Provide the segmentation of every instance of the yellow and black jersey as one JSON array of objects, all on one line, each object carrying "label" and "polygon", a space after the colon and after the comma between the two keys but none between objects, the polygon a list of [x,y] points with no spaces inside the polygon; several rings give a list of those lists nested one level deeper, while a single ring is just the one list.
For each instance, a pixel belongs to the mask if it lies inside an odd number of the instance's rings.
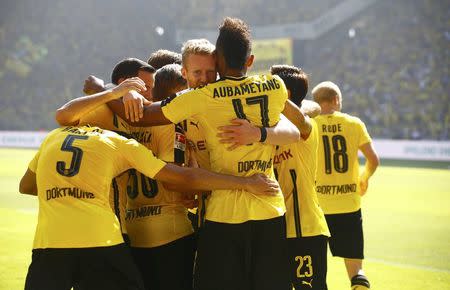
[{"label": "yellow and black jersey", "polygon": [[80,126],[82,127],[65,127],[56,129],[49,133],[29,166],[30,170],[36,173],[38,191],[39,209],[38,221],[33,248],[78,248],[112,246],[123,242],[118,219],[111,210],[109,203],[109,196],[112,178],[131,168],[135,168],[153,178],[167,163],[158,159],[147,149],[132,139],[125,138],[113,132],[94,127]]},{"label": "yellow and black jersey", "polygon": [[318,115],[315,119],[318,125],[319,135],[318,166],[316,185],[316,190],[319,198],[319,202],[325,214],[332,214],[353,212],[360,209],[359,180],[359,173],[358,150],[361,145],[371,142],[371,139],[364,124],[359,118],[340,112],[335,112],[331,114]]},{"label": "yellow and black jersey", "polygon": [[311,119],[312,129],[310,134],[306,140],[302,139],[299,142],[282,146],[278,146],[274,160],[274,168],[282,191],[285,197],[286,207],[286,215],[287,237],[291,238],[308,237],[321,235],[330,236],[324,214],[319,204],[315,189],[315,183],[317,163],[318,133],[316,123]]},{"label": "yellow and black jersey", "polygon": [[[246,146],[242,146],[232,151],[227,150],[227,146],[219,142],[217,135],[219,126],[229,125],[231,120],[237,118],[248,119],[252,124],[269,127],[275,125],[279,120],[281,112],[284,108],[287,97],[287,91],[283,81],[277,76],[263,75],[238,78],[226,78],[199,88],[181,92],[176,97],[163,100],[161,105],[164,116],[174,123],[177,123],[190,118],[194,118],[200,122],[206,141],[206,147],[210,155],[211,170],[221,173],[242,176],[248,176],[258,173],[263,173],[274,179],[272,157],[275,152],[274,146],[266,144],[256,143]],[[214,190],[208,200],[208,207],[206,213],[206,219],[217,222],[240,223],[250,220],[262,220],[281,216],[286,212],[282,192],[275,196],[256,195],[240,190]]]},{"label": "yellow and black jersey", "polygon": [[82,126],[89,125],[93,127],[99,127],[108,130],[118,132],[123,132],[127,133],[129,125],[116,114],[112,112],[105,103],[94,110],[80,118],[78,126]]},{"label": "yellow and black jersey", "polygon": [[[131,126],[129,125],[116,114],[112,112],[106,104],[103,104],[91,112],[81,117],[78,125],[83,126],[88,125],[93,127],[95,126],[104,129],[116,132],[124,136],[129,136]],[[122,233],[126,234],[127,231],[125,223],[126,199],[126,177],[122,175],[113,179],[111,189],[109,201],[112,209],[119,219]]]},{"label": "yellow and black jersey", "polygon": [[[206,140],[203,134],[202,124],[194,118],[190,118],[189,120],[186,120],[180,123],[185,131],[186,137],[189,142],[193,148],[192,152],[195,157],[200,168],[210,170],[211,166],[209,153],[206,147]],[[206,211],[206,203],[207,195],[202,195],[197,197],[199,203],[198,208],[189,209],[190,212],[198,215],[198,221],[197,226],[201,227],[203,223]]]},{"label": "yellow and black jersey", "polygon": [[[126,222],[127,228],[132,247],[155,247],[163,245],[193,233],[192,227],[187,215],[187,210],[180,201],[183,197],[181,193],[171,191],[164,188],[163,184],[134,169],[130,169],[128,173],[127,196],[128,196]],[[159,159],[169,162],[181,164],[185,163],[185,156],[186,142],[183,130],[180,125],[170,125],[142,128],[142,130],[150,130],[151,134],[151,142],[147,145]]]},{"label": "yellow and black jersey", "polygon": [[191,144],[193,148],[193,152],[200,168],[204,168],[205,169],[210,170],[210,158],[209,153],[206,146],[206,138],[204,137],[202,125],[199,121],[194,118],[190,118],[190,119],[182,121],[180,124],[184,131],[187,139]]}]

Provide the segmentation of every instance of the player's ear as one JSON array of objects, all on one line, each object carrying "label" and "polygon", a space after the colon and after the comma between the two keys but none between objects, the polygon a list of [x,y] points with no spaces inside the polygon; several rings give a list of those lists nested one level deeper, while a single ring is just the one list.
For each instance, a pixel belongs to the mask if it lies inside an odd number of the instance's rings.
[{"label": "player's ear", "polygon": [[182,77],[186,80],[187,80],[187,76],[186,78],[187,74],[187,71],[183,66],[181,70]]},{"label": "player's ear", "polygon": [[333,99],[333,104],[335,105],[339,105],[340,102],[339,97],[338,95],[335,95]]},{"label": "player's ear", "polygon": [[254,61],[254,55],[250,55],[247,59],[246,63],[246,67],[249,68],[251,67]]}]

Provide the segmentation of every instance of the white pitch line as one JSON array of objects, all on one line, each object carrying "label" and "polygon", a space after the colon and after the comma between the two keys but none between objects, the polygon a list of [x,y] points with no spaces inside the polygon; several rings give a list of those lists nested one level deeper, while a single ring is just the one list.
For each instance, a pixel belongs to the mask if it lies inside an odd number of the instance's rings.
[{"label": "white pitch line", "polygon": [[404,267],[419,270],[424,270],[436,272],[440,272],[450,274],[450,270],[446,269],[442,269],[428,266],[423,266],[410,264],[394,262],[385,260],[384,259],[374,258],[366,258],[365,261],[380,263],[392,266]]}]

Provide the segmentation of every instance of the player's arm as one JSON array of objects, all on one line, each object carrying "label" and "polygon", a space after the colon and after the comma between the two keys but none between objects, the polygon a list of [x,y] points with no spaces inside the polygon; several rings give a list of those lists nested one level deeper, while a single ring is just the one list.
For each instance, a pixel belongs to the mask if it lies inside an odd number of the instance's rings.
[{"label": "player's arm", "polygon": [[369,183],[369,179],[374,173],[379,165],[379,158],[376,152],[372,143],[371,141],[360,146],[359,148],[365,157],[366,160],[364,168],[360,175],[360,190],[361,188],[360,194],[363,195],[365,194],[368,188]]},{"label": "player's arm", "polygon": [[172,123],[177,123],[205,110],[206,106],[205,95],[201,90],[186,90],[181,94],[175,97],[176,96],[169,97],[162,101],[153,103],[144,107],[143,112],[143,117],[137,122],[133,122],[136,120],[127,119],[127,118],[124,106],[117,100],[108,103],[108,107],[115,113],[123,119],[129,124],[135,126],[147,126],[164,125]]},{"label": "player's arm", "polygon": [[172,164],[168,164],[155,157],[152,152],[133,139],[117,139],[117,145],[122,151],[122,156],[127,161],[129,168],[133,168],[147,176],[163,182],[182,185],[187,190],[204,190],[229,189],[239,189],[248,191],[257,194],[268,194],[270,195],[277,194],[279,190],[279,184],[274,180],[272,180],[263,174],[258,174],[248,177],[235,176],[216,173],[200,168],[194,168],[182,167]]},{"label": "player's arm", "polygon": [[103,80],[95,76],[91,75],[85,80],[83,90],[83,92],[88,95],[90,95],[105,91],[108,88],[106,88]]},{"label": "player's arm", "polygon": [[278,193],[279,189],[278,183],[274,180],[272,180],[263,174],[258,174],[248,177],[243,177],[216,173],[200,168],[196,168],[182,167],[171,164],[167,164],[155,175],[155,179],[168,183],[181,185],[188,190],[205,190],[235,189],[244,190],[256,194],[274,195]]},{"label": "player's arm", "polygon": [[117,86],[111,89],[92,95],[85,96],[74,99],[65,104],[57,110],[55,118],[58,124],[63,125],[61,126],[77,125],[81,117],[95,109],[101,105],[109,101],[120,97],[131,90],[135,90],[139,91],[146,90],[145,83],[141,79],[134,77],[126,80]]},{"label": "player's arm", "polygon": [[33,195],[37,196],[37,189],[36,176],[35,172],[34,172],[28,168],[24,175],[20,181],[19,188],[19,192],[23,194]]},{"label": "player's arm", "polygon": [[313,101],[309,100],[304,100],[303,99],[302,104],[300,109],[303,114],[308,116],[311,118],[313,118],[321,114],[321,108],[319,104]]},{"label": "player's arm", "polygon": [[[304,112],[302,109],[303,107],[303,101],[302,104],[302,108],[298,108],[292,101],[288,100],[283,111],[283,114],[300,130],[301,136],[305,141],[308,138],[311,131],[312,127],[309,117],[305,112],[313,112],[313,109],[310,111],[308,103],[307,104]],[[320,105],[319,107],[319,114],[320,112]],[[310,102],[315,104],[315,102]]]},{"label": "player's arm", "polygon": [[[127,109],[122,100],[116,99],[108,102],[107,104],[110,110],[116,114],[130,125],[140,127],[144,127],[162,125],[170,124],[171,122],[164,115],[161,109],[161,102],[154,102],[149,105],[143,106],[142,115],[139,108],[135,110]],[[136,117],[130,118],[130,116],[136,116],[133,112],[137,112],[137,115],[142,117],[136,121]],[[134,95],[138,93],[137,92],[132,91],[128,94]],[[139,107],[138,103],[135,104]],[[134,103],[132,106],[135,107]]]},{"label": "player's arm", "polygon": [[263,142],[267,144],[278,145],[284,145],[294,143],[300,140],[300,132],[294,124],[281,114],[280,120],[274,127],[258,127],[252,124],[247,119],[235,119],[231,121],[232,125],[223,126],[219,127],[219,132],[216,136],[220,138],[220,142],[226,144],[232,144],[228,149],[231,150],[243,145],[259,142]]}]

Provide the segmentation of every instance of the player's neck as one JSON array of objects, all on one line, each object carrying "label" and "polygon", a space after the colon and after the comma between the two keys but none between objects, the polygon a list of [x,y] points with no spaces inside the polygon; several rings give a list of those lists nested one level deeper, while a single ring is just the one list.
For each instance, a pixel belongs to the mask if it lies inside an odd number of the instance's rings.
[{"label": "player's neck", "polygon": [[322,104],[320,105],[321,107],[321,114],[324,115],[333,114],[334,112],[338,112],[339,110],[335,108],[335,106],[330,105],[326,104]]},{"label": "player's neck", "polygon": [[229,77],[240,78],[246,76],[247,70],[245,69],[240,70],[236,69],[227,68],[223,73],[224,74],[220,76],[223,78],[225,77]]}]

